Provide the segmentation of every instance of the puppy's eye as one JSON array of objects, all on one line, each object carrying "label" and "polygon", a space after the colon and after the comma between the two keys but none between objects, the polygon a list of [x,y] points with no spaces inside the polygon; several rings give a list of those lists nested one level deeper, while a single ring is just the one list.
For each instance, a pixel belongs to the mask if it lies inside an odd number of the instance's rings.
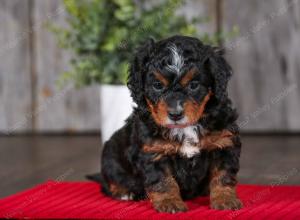
[{"label": "puppy's eye", "polygon": [[164,85],[160,82],[158,81],[154,81],[156,82],[153,82],[152,86],[155,91],[162,91],[164,89]]},{"label": "puppy's eye", "polygon": [[201,86],[199,81],[191,81],[188,86],[188,89],[191,91],[197,91]]}]

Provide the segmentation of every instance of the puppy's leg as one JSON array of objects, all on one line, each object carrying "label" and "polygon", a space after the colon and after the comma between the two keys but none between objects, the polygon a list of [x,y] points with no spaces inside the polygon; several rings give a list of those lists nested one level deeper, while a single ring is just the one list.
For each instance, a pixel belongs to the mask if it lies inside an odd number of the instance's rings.
[{"label": "puppy's leg", "polygon": [[[223,130],[221,131],[216,131],[210,132],[201,138],[201,139],[198,146],[199,147],[204,150],[210,151],[218,149],[222,149],[233,146],[232,138],[234,134],[227,130]],[[181,144],[178,143],[173,141],[159,140],[155,140],[148,143],[143,146],[143,151],[147,153],[157,153],[157,157],[153,160],[159,160],[162,156],[171,155],[177,154],[180,149],[181,145]]]},{"label": "puppy's leg", "polygon": [[221,131],[216,131],[210,132],[201,138],[199,147],[202,149],[210,151],[213,150],[219,149],[223,149],[227,147],[232,147],[233,145],[232,136],[233,138],[233,133],[227,130],[223,130]]},{"label": "puppy's leg", "polygon": [[187,210],[187,206],[186,205],[183,201],[181,197],[179,187],[176,181],[170,174],[166,174],[166,176],[158,183],[146,188],[147,194],[153,206],[157,211],[162,212],[166,212],[173,213],[185,211]]},{"label": "puppy's leg", "polygon": [[113,197],[120,200],[133,200],[134,196],[133,193],[130,193],[127,188],[126,188],[114,183],[110,183],[109,185],[109,189]]},{"label": "puppy's leg", "polygon": [[236,191],[236,183],[237,185],[236,175],[239,169],[239,162],[240,144],[239,139],[240,138],[236,137],[235,142],[235,146],[231,148],[226,148],[226,150],[221,150],[214,153],[214,160],[213,165],[211,169],[211,177],[209,186],[210,190],[210,204],[211,208],[216,209],[222,210],[229,209],[236,210],[241,208],[243,203],[238,199]]},{"label": "puppy's leg", "polygon": [[118,138],[118,136],[123,136],[119,133],[124,131],[120,130],[117,136],[113,136],[110,140],[105,143],[104,148],[102,155],[101,166],[101,178],[102,191],[106,194],[120,200],[124,200],[139,199],[136,197],[142,197],[141,194],[144,194],[143,181],[138,178],[134,176],[126,157],[125,151],[127,150],[126,142],[122,141],[122,138]]},{"label": "puppy's leg", "polygon": [[164,140],[152,140],[150,143],[144,144],[143,149],[144,152],[147,153],[154,153],[157,155],[153,160],[153,161],[157,161],[158,160],[162,157],[168,155],[176,154],[178,151],[180,147],[180,146],[178,143]]},{"label": "puppy's leg", "polygon": [[[183,201],[181,197],[179,187],[176,181],[172,175],[168,168],[165,168],[167,165],[166,161],[159,161],[163,156],[176,153],[178,149],[178,144],[162,140],[152,140],[143,146],[143,152],[146,153],[148,159],[143,163],[144,173],[146,181],[145,182],[146,192],[149,199],[155,209],[160,212],[168,212],[172,213],[179,212],[187,210],[187,206]],[[149,156],[153,153],[156,153],[157,156],[153,157]]]},{"label": "puppy's leg", "polygon": [[211,208],[220,210],[231,209],[235,210],[239,209],[243,206],[242,205],[241,201],[237,197],[235,185],[234,181],[229,180],[230,178],[226,172],[225,170],[217,170],[217,169],[213,172],[213,176],[210,182],[210,204]]}]

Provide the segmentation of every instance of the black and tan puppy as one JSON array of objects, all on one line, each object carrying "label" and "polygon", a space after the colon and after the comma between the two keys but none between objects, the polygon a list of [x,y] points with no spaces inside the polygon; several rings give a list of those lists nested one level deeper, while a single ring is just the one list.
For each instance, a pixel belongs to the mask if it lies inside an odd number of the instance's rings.
[{"label": "black and tan puppy", "polygon": [[237,196],[235,187],[237,183],[236,176],[239,169],[239,160],[241,144],[236,123],[237,115],[227,94],[227,84],[231,74],[231,69],[224,59],[221,53],[214,48],[205,45],[195,38],[180,36],[175,36],[164,40],[156,42],[150,40],[139,48],[132,62],[129,75],[128,85],[134,101],[137,105],[132,114],[127,120],[125,126],[118,130],[105,144],[102,156],[101,182],[105,193],[119,199],[132,199],[136,200],[149,198],[155,209],[161,212],[175,212],[186,211],[187,207],[183,200],[192,198],[196,196],[209,194],[211,207],[215,209],[241,209],[241,203]]}]

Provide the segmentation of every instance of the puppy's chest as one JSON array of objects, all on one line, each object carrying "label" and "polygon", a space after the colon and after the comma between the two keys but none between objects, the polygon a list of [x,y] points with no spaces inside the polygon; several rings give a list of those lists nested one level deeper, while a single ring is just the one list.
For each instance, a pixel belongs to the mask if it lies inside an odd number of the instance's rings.
[{"label": "puppy's chest", "polygon": [[203,128],[200,126],[188,126],[190,127],[182,128],[174,128],[170,130],[169,137],[172,140],[178,141],[181,145],[179,149],[179,154],[183,156],[188,158],[192,157],[197,154],[199,154],[201,150],[199,146],[199,144],[201,137],[201,133],[203,132]]}]

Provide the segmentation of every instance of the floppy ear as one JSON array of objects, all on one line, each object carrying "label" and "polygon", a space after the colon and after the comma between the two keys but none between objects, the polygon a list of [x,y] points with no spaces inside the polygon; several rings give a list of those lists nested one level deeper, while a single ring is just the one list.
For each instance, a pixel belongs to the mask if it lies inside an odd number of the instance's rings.
[{"label": "floppy ear", "polygon": [[216,95],[215,96],[221,103],[226,101],[228,96],[227,87],[228,82],[232,74],[232,70],[230,66],[223,57],[223,52],[221,49],[217,48],[211,48],[211,52],[208,59],[209,67],[212,76],[214,81],[213,90],[212,92]]},{"label": "floppy ear", "polygon": [[148,40],[138,48],[130,65],[129,74],[128,78],[127,85],[131,93],[131,98],[132,96],[133,100],[138,106],[147,103],[145,102],[144,93],[144,77],[149,65],[149,60],[152,55],[155,42],[152,38]]}]

